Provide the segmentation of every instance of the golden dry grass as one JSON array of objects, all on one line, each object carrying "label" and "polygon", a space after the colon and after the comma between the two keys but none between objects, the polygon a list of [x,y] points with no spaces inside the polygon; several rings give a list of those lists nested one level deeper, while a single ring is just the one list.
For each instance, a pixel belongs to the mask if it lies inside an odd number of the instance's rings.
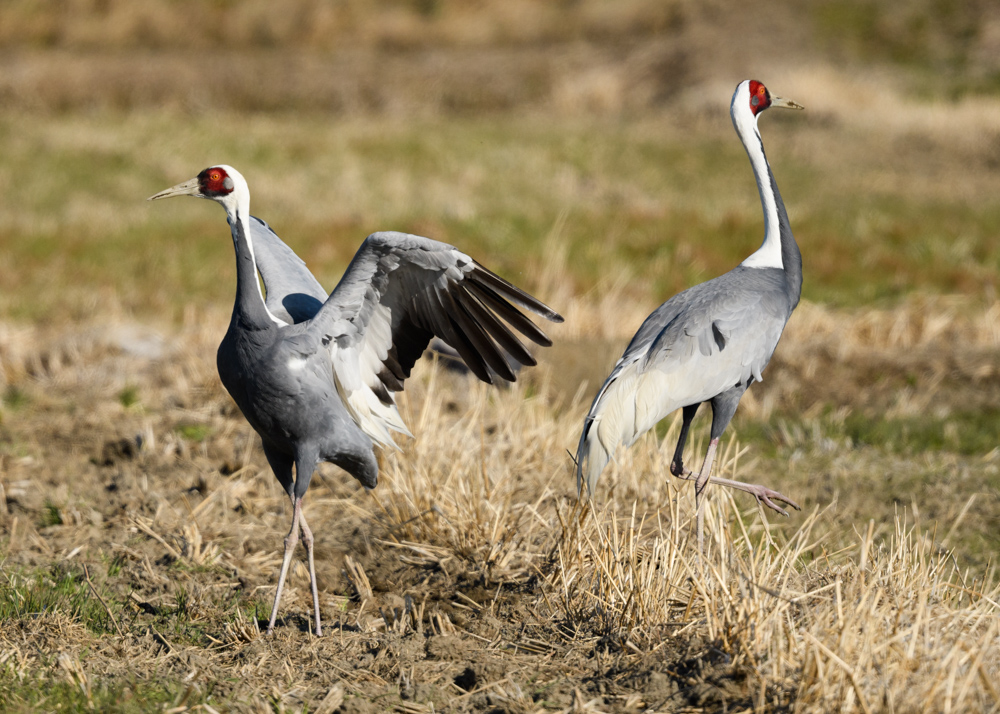
[{"label": "golden dry grass", "polygon": [[[541,353],[543,365],[512,389],[494,390],[425,362],[403,394],[403,414],[416,437],[383,456],[380,486],[367,495],[334,467],[324,467],[305,501],[317,539],[321,605],[330,633],[319,641],[308,636],[308,575],[300,562],[293,569],[277,636],[261,637],[289,508],[252,434],[217,383],[212,356],[225,313],[207,310],[191,316],[186,327],[160,332],[121,322],[79,330],[75,335],[35,328],[8,329],[3,340],[4,369],[22,396],[3,415],[5,625],[0,626],[0,661],[10,684],[4,691],[8,707],[47,706],[34,687],[48,688],[52,700],[111,706],[127,689],[137,706],[212,710],[407,711],[830,711],[986,711],[1000,704],[994,681],[1000,662],[996,614],[1000,597],[992,567],[969,570],[947,544],[967,526],[972,501],[959,494],[947,519],[914,525],[910,509],[869,502],[867,517],[809,486],[826,455],[825,432],[793,444],[798,467],[728,436],[719,468],[740,478],[759,478],[802,501],[807,510],[776,523],[745,500],[714,488],[708,504],[708,555],[699,559],[691,542],[693,493],[665,475],[677,422],[659,437],[649,434],[606,471],[593,510],[576,502],[570,458],[591,386],[566,391],[557,350]],[[778,351],[791,363],[835,353],[850,365],[897,347],[952,353],[996,344],[995,307],[954,312],[946,300],[857,315],[804,304]],[[571,296],[558,269],[542,276],[569,319],[554,338],[616,343],[642,310],[610,289],[597,301]],[[876,479],[889,454],[848,445],[842,466],[858,479]],[[33,573],[41,573],[51,592],[76,582],[83,606],[66,599],[27,613]],[[746,424],[797,397],[778,390],[748,402]],[[702,427],[688,448],[695,467],[705,445]],[[619,319],[589,323],[572,317],[606,313]]]},{"label": "golden dry grass", "polygon": [[[778,77],[790,72],[835,67],[840,75],[906,89],[907,94],[946,100],[958,95],[996,95],[1000,34],[987,2],[943,4],[917,0],[902,11],[889,0],[826,0],[816,3],[774,2],[758,7],[728,0],[710,3],[683,0],[576,0],[568,4],[534,0],[383,0],[379,2],[292,0],[279,6],[264,1],[203,3],[196,0],[151,0],[138,4],[124,0],[43,0],[0,5],[0,94],[5,106],[55,112],[172,107],[198,114],[220,110],[281,111],[317,110],[338,115],[463,115],[530,109],[568,116],[581,113],[624,114],[671,106],[679,94],[721,77],[753,75]],[[872,100],[851,93],[834,95],[842,106],[863,106]]]}]

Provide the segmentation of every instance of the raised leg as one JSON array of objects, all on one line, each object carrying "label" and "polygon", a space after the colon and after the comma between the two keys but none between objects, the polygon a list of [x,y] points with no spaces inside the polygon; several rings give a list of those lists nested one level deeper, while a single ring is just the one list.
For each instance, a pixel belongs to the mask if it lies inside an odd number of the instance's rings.
[{"label": "raised leg", "polygon": [[[708,483],[733,488],[754,495],[760,503],[788,517],[787,512],[772,501],[779,501],[789,505],[797,510],[801,510],[797,503],[780,493],[762,485],[748,483],[716,477],[710,477]],[[695,480],[696,476],[686,468],[683,473],[676,475],[680,478],[687,480]]]},{"label": "raised leg", "polygon": [[267,632],[268,636],[272,634],[287,573],[299,535],[301,511],[301,497],[294,499],[292,526],[284,542],[284,555]]},{"label": "raised leg", "polygon": [[[703,523],[702,498],[704,490],[709,483],[726,486],[750,493],[761,503],[787,516],[787,512],[773,502],[780,501],[799,509],[796,503],[779,493],[761,485],[751,484],[728,479],[710,477],[719,440],[734,414],[740,398],[753,379],[745,385],[739,384],[712,399],[713,419],[711,430],[711,439],[704,464],[696,479],[696,514],[699,551],[703,550]],[[676,476],[687,479],[695,478],[690,471],[684,468],[680,459],[680,452],[683,446],[683,441],[678,446],[678,452],[671,466],[671,472]],[[684,410],[685,426],[689,420],[688,407]],[[682,439],[686,434],[682,426]],[[690,417],[695,416],[692,410]]]},{"label": "raised leg", "polygon": [[314,538],[305,518],[304,512],[300,513],[299,522],[302,534],[303,541],[306,547],[310,577],[311,589],[314,610],[315,630],[315,635],[318,637],[322,636],[317,580],[314,562],[314,549],[313,551]]},{"label": "raised leg", "polygon": [[759,502],[786,516],[787,512],[774,502],[780,501],[800,511],[798,504],[782,494],[762,485],[746,483],[729,479],[712,477],[711,473],[719,441],[721,436],[734,414],[740,398],[753,381],[752,377],[744,384],[739,384],[711,399],[713,418],[711,430],[711,439],[704,463],[697,476],[683,466],[682,455],[686,441],[690,424],[696,414],[699,404],[684,407],[681,432],[670,468],[672,475],[688,480],[695,480],[696,512],[696,524],[699,552],[703,552],[703,493],[709,483],[730,487],[752,494]]}]

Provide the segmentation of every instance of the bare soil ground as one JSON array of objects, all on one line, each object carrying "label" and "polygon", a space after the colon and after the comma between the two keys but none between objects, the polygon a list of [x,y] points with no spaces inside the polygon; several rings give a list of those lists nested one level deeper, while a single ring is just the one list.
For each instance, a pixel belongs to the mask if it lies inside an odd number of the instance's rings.
[{"label": "bare soil ground", "polygon": [[[950,452],[893,453],[846,438],[822,418],[787,424],[749,450],[728,439],[722,470],[760,479],[800,500],[806,511],[767,527],[750,504],[717,491],[711,501],[710,556],[700,563],[690,542],[691,493],[665,476],[675,424],[662,440],[647,437],[608,472],[597,513],[576,504],[570,459],[582,412],[580,377],[593,379],[606,365],[563,361],[579,344],[541,353],[543,364],[512,389],[492,390],[428,362],[407,387],[403,413],[416,437],[382,458],[382,483],[369,494],[334,467],[324,466],[306,501],[315,532],[325,637],[310,637],[308,575],[301,561],[294,566],[275,637],[263,637],[289,509],[253,434],[217,382],[212,355],[225,318],[206,311],[180,330],[159,332],[137,324],[95,325],[72,334],[10,328],[3,337],[6,374],[17,387],[1,422],[4,552],[0,641],[5,706],[15,710],[94,706],[102,710],[311,711],[656,711],[821,710],[846,696],[873,708],[917,711],[925,698],[957,707],[989,708],[998,702],[989,675],[1000,662],[990,571],[958,565],[980,552],[997,511],[997,451],[966,457]],[[768,420],[767,414],[841,402],[888,410],[952,409],[977,395],[988,401],[1000,388],[1000,372],[976,357],[996,341],[996,310],[957,315],[948,304],[925,304],[859,317],[806,304],[797,315],[766,380],[745,406],[745,424]],[[938,468],[962,475],[949,480],[963,492],[936,505],[922,493],[907,493],[895,517],[886,494],[894,474]],[[916,371],[941,388],[905,399],[896,383]],[[601,306],[572,301],[567,313],[637,310],[610,299]],[[614,354],[616,340],[583,336],[591,354]],[[956,683],[934,687],[942,660]],[[705,435],[699,432],[690,457],[696,464]],[[874,370],[884,374],[882,382],[858,377]]]}]

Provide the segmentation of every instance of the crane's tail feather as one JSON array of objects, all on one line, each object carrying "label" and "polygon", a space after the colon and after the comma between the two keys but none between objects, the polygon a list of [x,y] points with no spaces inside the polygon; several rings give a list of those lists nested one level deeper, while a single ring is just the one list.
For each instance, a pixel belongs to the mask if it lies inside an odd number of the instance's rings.
[{"label": "crane's tail feather", "polygon": [[578,494],[582,497],[585,484],[588,496],[593,496],[599,477],[619,445],[630,445],[635,439],[636,406],[634,396],[635,373],[630,369],[622,369],[620,364],[599,391],[586,418],[577,453],[577,482]]},{"label": "crane's tail feather", "polygon": [[609,453],[605,450],[593,428],[593,419],[588,415],[578,447],[576,458],[576,474],[578,497],[592,497],[600,475],[610,459]]}]

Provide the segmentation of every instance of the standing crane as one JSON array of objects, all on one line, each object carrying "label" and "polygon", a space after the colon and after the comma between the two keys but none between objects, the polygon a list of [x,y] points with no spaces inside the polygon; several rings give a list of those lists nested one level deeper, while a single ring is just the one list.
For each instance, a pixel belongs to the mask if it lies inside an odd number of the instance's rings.
[{"label": "standing crane", "polygon": [[[698,551],[703,551],[703,492],[709,482],[745,491],[780,514],[789,515],[775,501],[800,509],[794,501],[767,487],[711,476],[718,443],[744,393],[755,380],[759,382],[791,314],[800,300],[802,259],[789,225],[787,214],[764,151],[757,123],[760,113],[771,107],[802,109],[800,104],[771,95],[763,84],[753,79],[739,83],[731,101],[731,119],[752,164],[764,212],[765,236],[762,246],[730,272],[677,294],[662,305],[645,320],[595,398],[585,421],[577,452],[577,487],[592,496],[601,473],[619,445],[628,446],[677,408],[682,408],[682,427],[669,471],[675,476],[695,481]],[[691,423],[701,403],[710,401],[713,415],[709,446],[701,470],[696,476],[683,465],[682,456]]]},{"label": "standing crane", "polygon": [[[512,382],[517,378],[507,358],[527,366],[536,362],[511,328],[539,345],[548,346],[552,343],[517,307],[558,323],[563,318],[538,300],[498,276],[452,246],[426,238],[395,232],[376,232],[365,239],[334,291],[327,295],[299,257],[262,221],[249,214],[250,193],[245,177],[228,165],[206,168],[197,177],[156,194],[150,200],[182,195],[215,200],[225,209],[236,253],[237,289],[230,325],[216,355],[221,381],[261,439],[267,460],[294,509],[268,628],[272,634],[289,565],[301,531],[309,566],[316,635],[322,634],[313,549],[314,538],[302,511],[302,501],[319,461],[328,461],[344,469],[369,490],[377,485],[378,464],[372,447],[395,447],[390,431],[411,435],[399,414],[394,398],[432,338],[438,336],[454,348],[477,377],[493,384],[494,375]],[[261,291],[258,272],[267,296]]]}]

